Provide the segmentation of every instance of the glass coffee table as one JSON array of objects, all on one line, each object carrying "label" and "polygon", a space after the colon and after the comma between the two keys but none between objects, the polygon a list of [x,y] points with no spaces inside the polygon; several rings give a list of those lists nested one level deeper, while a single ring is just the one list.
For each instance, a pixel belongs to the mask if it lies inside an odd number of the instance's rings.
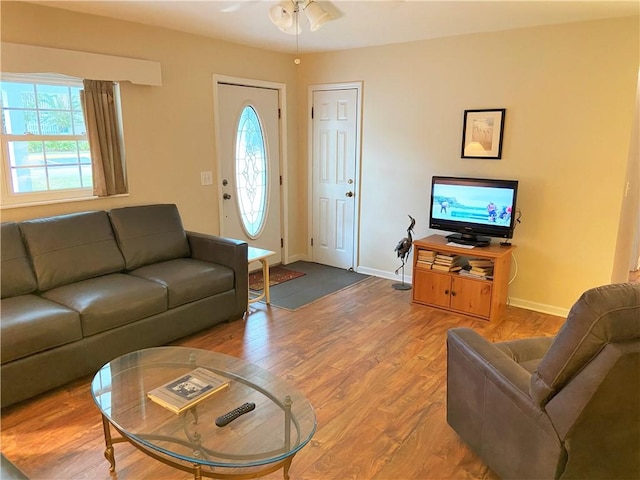
[{"label": "glass coffee table", "polygon": [[[209,478],[252,478],[270,473],[282,468],[285,480],[289,478],[289,469],[294,456],[312,438],[316,428],[316,417],[312,406],[300,392],[278,377],[255,365],[237,358],[214,352],[190,348],[169,346],[141,350],[121,356],[103,366],[94,377],[91,387],[92,395],[102,415],[105,440],[105,456],[110,463],[110,471],[115,472],[114,443],[128,442],[149,456],[173,467],[193,474],[194,479]],[[203,367],[229,380],[229,386],[178,415],[148,398],[149,391],[199,367]],[[254,403],[256,408],[221,427],[216,426],[216,419],[245,403]],[[120,437],[111,437],[112,428],[119,433]]]}]

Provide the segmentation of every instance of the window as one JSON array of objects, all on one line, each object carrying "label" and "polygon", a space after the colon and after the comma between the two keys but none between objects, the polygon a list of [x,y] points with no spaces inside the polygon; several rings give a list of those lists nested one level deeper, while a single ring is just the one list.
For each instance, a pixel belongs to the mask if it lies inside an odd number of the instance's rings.
[{"label": "window", "polygon": [[250,106],[246,106],[242,112],[238,124],[236,139],[236,160],[235,164],[238,205],[243,226],[248,236],[254,239],[259,236],[266,220],[266,213],[268,185],[267,174],[267,159],[263,131],[255,110]]},{"label": "window", "polygon": [[68,77],[46,76],[3,75],[0,81],[0,97],[2,130],[1,136],[3,183],[3,203],[25,203],[75,197],[92,196],[92,172],[91,157],[79,92],[83,89],[82,80]]}]

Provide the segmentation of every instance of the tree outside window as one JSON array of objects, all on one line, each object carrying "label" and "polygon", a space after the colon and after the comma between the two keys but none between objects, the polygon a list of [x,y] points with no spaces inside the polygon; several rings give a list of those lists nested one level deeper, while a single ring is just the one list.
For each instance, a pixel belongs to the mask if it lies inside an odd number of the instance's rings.
[{"label": "tree outside window", "polygon": [[10,193],[20,195],[33,193],[92,189],[91,159],[79,94],[82,84],[80,80],[61,79],[29,81],[25,79],[6,79],[4,75],[0,83],[0,101],[2,109],[2,132],[3,172],[5,176],[5,186]]}]

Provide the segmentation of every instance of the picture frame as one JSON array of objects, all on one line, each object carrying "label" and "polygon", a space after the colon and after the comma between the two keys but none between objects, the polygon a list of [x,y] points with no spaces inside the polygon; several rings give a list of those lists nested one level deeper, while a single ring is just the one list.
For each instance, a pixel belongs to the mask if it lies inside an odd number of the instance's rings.
[{"label": "picture frame", "polygon": [[464,115],[461,158],[492,159],[501,159],[502,153],[502,147],[506,109],[465,110]]}]

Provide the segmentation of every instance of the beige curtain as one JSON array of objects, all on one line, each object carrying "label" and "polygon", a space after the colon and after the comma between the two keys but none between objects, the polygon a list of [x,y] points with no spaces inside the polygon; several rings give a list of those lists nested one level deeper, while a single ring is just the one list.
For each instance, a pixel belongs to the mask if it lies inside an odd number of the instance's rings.
[{"label": "beige curtain", "polygon": [[84,80],[84,91],[80,92],[83,106],[92,161],[93,183],[93,191],[96,196],[106,196],[127,193],[127,187],[123,159],[121,153],[119,128],[114,96],[114,83],[107,81]]}]

